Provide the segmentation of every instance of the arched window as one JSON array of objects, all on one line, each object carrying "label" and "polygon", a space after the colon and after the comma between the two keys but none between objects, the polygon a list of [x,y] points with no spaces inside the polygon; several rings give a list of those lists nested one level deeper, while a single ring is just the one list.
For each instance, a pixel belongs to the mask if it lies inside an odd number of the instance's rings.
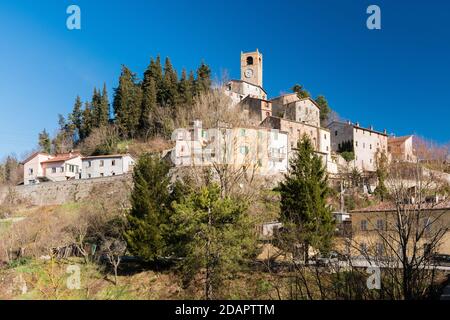
[{"label": "arched window", "polygon": [[253,57],[249,56],[246,61],[247,61],[247,65],[253,65]]}]

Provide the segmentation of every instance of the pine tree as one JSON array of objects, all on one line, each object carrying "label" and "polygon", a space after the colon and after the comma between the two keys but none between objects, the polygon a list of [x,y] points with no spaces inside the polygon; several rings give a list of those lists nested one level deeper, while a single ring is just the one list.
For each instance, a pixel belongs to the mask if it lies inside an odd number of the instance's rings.
[{"label": "pine tree", "polygon": [[[287,236],[286,243],[293,244],[302,244],[305,261],[308,260],[308,255],[309,247],[311,246],[323,252],[327,252],[331,246],[331,242],[334,230],[334,222],[331,210],[326,203],[326,199],[329,193],[326,171],[319,156],[314,152],[314,148],[308,136],[304,135],[298,143],[297,148],[298,148],[290,162],[290,168],[288,173],[278,187],[281,197],[280,205],[281,209],[281,219],[287,231]],[[290,248],[296,254],[295,246]]]},{"label": "pine tree", "polygon": [[320,95],[315,100],[315,101],[320,107],[320,119],[321,125],[325,127],[326,126],[328,125],[329,113],[330,115],[331,110],[328,104],[328,102],[324,96]]},{"label": "pine tree", "polygon": [[211,87],[212,82],[211,81],[211,71],[208,65],[206,65],[203,61],[197,70],[196,93],[199,94],[209,91]]},{"label": "pine tree", "polygon": [[310,97],[310,93],[306,90],[304,89],[302,85],[296,84],[292,87],[292,91],[295,93],[297,93],[297,96],[301,99],[307,98]]},{"label": "pine tree", "polygon": [[179,103],[186,106],[190,106],[191,105],[193,101],[193,97],[192,93],[193,93],[192,83],[187,77],[186,71],[184,68],[182,71],[182,75],[180,80],[178,88],[179,96]]},{"label": "pine tree", "polygon": [[136,75],[129,69],[125,66],[123,66],[121,75],[119,79],[119,85],[115,90],[113,106],[114,105],[115,121],[119,129],[120,134],[124,137],[129,137],[133,138],[136,134],[138,130],[141,111],[142,92],[140,86],[137,82]]},{"label": "pine tree", "polygon": [[40,134],[39,132],[39,144],[41,151],[45,152],[49,154],[51,151],[51,140],[48,133],[47,132],[45,128]]},{"label": "pine tree", "polygon": [[222,197],[220,187],[214,183],[210,183],[173,204],[174,211],[171,217],[173,231],[171,233],[176,241],[173,242],[176,246],[174,251],[183,258],[180,262],[187,283],[205,269],[205,299],[211,299],[220,298],[220,290],[224,280],[238,270],[253,251],[256,246],[255,235],[247,210],[247,203],[239,199],[235,199],[228,196]]},{"label": "pine tree", "polygon": [[145,153],[138,161],[133,173],[133,190],[131,196],[131,209],[127,215],[129,225],[124,235],[131,253],[140,257],[149,262],[155,261],[162,257],[166,254],[166,231],[168,228],[168,222],[167,209],[171,200],[169,192],[169,168],[167,164],[154,156]]}]

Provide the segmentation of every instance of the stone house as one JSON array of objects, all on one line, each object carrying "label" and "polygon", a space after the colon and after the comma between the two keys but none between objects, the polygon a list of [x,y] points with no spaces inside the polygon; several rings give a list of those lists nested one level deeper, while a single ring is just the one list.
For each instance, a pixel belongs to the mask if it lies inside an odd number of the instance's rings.
[{"label": "stone house", "polygon": [[410,135],[409,136],[397,137],[388,137],[388,153],[390,154],[391,160],[395,161],[408,162],[416,162],[417,158],[414,151],[413,142],[414,136]]}]

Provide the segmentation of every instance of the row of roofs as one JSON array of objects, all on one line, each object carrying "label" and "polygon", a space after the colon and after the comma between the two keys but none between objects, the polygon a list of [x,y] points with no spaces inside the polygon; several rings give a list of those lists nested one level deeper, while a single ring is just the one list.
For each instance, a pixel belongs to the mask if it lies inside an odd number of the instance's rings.
[{"label": "row of roofs", "polygon": [[24,185],[35,184],[46,181],[63,181],[79,179],[86,179],[120,175],[129,172],[134,165],[135,161],[131,155],[127,154],[121,154],[94,156],[83,156],[79,151],[72,152],[53,155],[43,152],[35,152],[22,162],[24,169],[23,181]]}]

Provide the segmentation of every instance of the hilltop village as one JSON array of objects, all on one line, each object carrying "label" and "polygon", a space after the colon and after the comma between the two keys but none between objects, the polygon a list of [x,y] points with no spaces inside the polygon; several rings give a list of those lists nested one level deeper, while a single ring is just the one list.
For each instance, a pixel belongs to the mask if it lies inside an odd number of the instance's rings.
[{"label": "hilltop village", "polygon": [[[388,136],[386,129],[377,132],[372,126],[364,127],[357,122],[334,120],[324,124],[321,120],[321,109],[317,102],[310,97],[302,97],[296,92],[270,98],[263,87],[263,55],[257,50],[253,52],[240,53],[241,78],[237,80],[230,80],[222,88],[224,94],[230,98],[230,108],[240,110],[245,120],[242,126],[231,128],[227,123],[219,123],[213,127],[205,128],[200,120],[192,119],[192,128],[179,128],[171,135],[175,145],[164,153],[174,166],[204,166],[224,162],[240,165],[252,163],[257,169],[259,175],[279,175],[287,172],[290,156],[296,148],[298,140],[305,134],[310,138],[318,155],[322,158],[328,173],[331,177],[338,177],[343,170],[355,169],[365,177],[372,177],[376,169],[377,157],[384,152],[389,159],[413,162],[417,161],[413,149],[413,136],[396,137]],[[38,151],[23,161],[24,167],[23,181],[25,185],[38,183],[44,181],[62,181],[74,179],[86,179],[118,175],[130,172],[136,160],[129,154],[84,157],[79,151],[53,155]],[[367,181],[367,188],[373,191],[377,183],[372,179]],[[262,138],[264,135],[264,146],[261,150],[255,147]],[[222,150],[226,144],[228,151],[226,158]],[[217,134],[221,135],[221,139],[210,139]]]}]

